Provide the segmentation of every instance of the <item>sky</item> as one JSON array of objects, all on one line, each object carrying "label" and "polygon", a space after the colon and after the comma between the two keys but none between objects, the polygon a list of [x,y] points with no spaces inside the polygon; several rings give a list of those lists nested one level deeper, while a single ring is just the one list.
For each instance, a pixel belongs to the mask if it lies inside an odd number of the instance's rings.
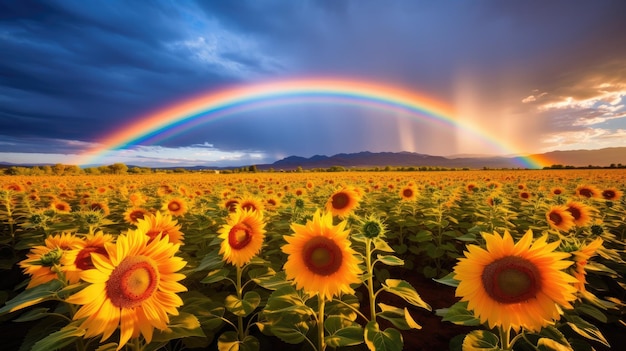
[{"label": "sky", "polygon": [[306,78],[356,80],[396,87],[439,102],[453,111],[453,118],[495,137],[495,143],[448,124],[435,123],[429,118],[408,118],[399,112],[329,103],[308,103],[252,109],[203,123],[180,133],[112,150],[91,161],[101,164],[123,163],[147,167],[208,166],[232,166],[269,163],[291,155],[306,157],[365,151],[378,152],[407,151],[433,155],[505,155],[626,146],[626,1],[530,0],[442,0],[360,0],[129,1],[31,1],[5,0],[0,3],[0,162],[23,164],[50,163],[71,164],[91,149],[101,147],[107,136],[146,116],[194,96],[211,94],[227,88]]}]

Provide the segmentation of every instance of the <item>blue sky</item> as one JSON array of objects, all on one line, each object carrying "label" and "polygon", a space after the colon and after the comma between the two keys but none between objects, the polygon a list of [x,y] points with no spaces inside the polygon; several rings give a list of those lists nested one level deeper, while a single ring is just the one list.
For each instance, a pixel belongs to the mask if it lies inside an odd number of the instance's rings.
[{"label": "blue sky", "polygon": [[[244,1],[1,1],[0,11],[0,162],[25,163],[67,163],[91,147],[97,146],[102,137],[149,113],[191,96],[233,86],[306,77],[344,77],[396,85],[436,99],[453,108],[457,117],[506,140],[520,152],[534,153],[556,150],[587,149],[626,145],[626,2],[618,0],[594,1],[559,0],[425,1],[402,0],[386,1],[252,1]],[[459,131],[379,111],[344,106],[308,105],[251,111],[202,125],[174,137],[113,152],[99,161],[105,164],[116,162],[145,166],[238,165],[269,163],[290,155],[306,156],[365,151],[409,151],[437,155],[501,153]]]}]

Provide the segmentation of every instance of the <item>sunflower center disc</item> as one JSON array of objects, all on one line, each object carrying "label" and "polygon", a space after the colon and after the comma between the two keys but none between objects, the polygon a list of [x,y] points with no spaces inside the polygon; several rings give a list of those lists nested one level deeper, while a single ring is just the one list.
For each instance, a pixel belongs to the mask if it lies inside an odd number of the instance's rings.
[{"label": "sunflower center disc", "polygon": [[168,205],[168,209],[171,211],[176,211],[180,210],[181,207],[179,203],[175,202],[170,202]]},{"label": "sunflower center disc", "polygon": [[409,198],[412,197],[413,193],[414,192],[410,189],[404,189],[403,192],[403,194],[405,198]]},{"label": "sunflower center disc", "polygon": [[605,190],[602,192],[602,196],[606,199],[613,199],[617,196],[616,195],[615,191],[611,190]]},{"label": "sunflower center disc", "polygon": [[540,274],[538,268],[531,262],[523,258],[515,256],[508,256],[495,261],[486,266],[481,277],[483,285],[488,295],[497,302],[506,304],[522,302],[535,297],[540,288]]},{"label": "sunflower center disc", "polygon": [[549,218],[555,225],[559,225],[563,220],[560,214],[553,212],[549,214]]},{"label": "sunflower center disc", "polygon": [[126,257],[113,271],[106,284],[106,292],[111,301],[116,307],[125,308],[131,308],[139,306],[143,301],[152,296],[157,287],[159,279],[158,271],[154,264],[147,258],[143,256]]},{"label": "sunflower center disc", "polygon": [[342,193],[335,194],[332,198],[332,205],[334,209],[342,209],[348,206],[350,200],[348,195],[342,192]]},{"label": "sunflower center disc", "polygon": [[575,220],[577,220],[581,218],[581,212],[578,208],[574,207],[568,207],[567,211],[572,215]]},{"label": "sunflower center disc", "polygon": [[232,227],[229,233],[228,239],[229,245],[232,249],[238,250],[243,248],[247,246],[252,239],[251,230],[246,224],[241,223]]},{"label": "sunflower center disc", "polygon": [[144,217],[144,213],[141,211],[133,211],[129,214],[129,218],[135,223],[140,219],[143,219]]},{"label": "sunflower center disc", "polygon": [[76,267],[82,270],[85,270],[95,268],[92,261],[91,257],[91,253],[97,253],[105,255],[107,254],[106,250],[102,247],[86,247],[78,253],[74,263],[75,263]]},{"label": "sunflower center disc", "polygon": [[314,273],[319,275],[326,276],[330,275],[338,271],[342,263],[342,255],[341,250],[335,242],[328,238],[319,236],[311,239],[305,245],[303,254],[304,262],[308,269]]}]

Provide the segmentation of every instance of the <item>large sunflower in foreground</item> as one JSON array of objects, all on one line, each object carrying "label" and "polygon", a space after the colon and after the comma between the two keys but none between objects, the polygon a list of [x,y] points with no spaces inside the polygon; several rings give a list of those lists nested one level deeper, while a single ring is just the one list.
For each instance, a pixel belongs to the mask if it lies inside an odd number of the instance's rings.
[{"label": "large sunflower in foreground", "polygon": [[249,262],[261,249],[264,239],[265,229],[264,231],[265,224],[263,220],[262,212],[254,210],[244,210],[239,209],[231,213],[227,219],[227,223],[223,225],[219,231],[219,238],[223,239],[219,253],[225,261],[234,265],[240,267]]},{"label": "large sunflower in foreground", "polygon": [[169,315],[178,315],[177,308],[184,303],[176,293],[188,290],[180,282],[185,276],[177,272],[187,263],[175,255],[180,245],[170,243],[166,237],[157,237],[152,240],[142,232],[130,230],[127,234],[118,236],[115,244],[105,244],[107,255],[94,254],[91,256],[94,268],[82,272],[81,279],[91,284],[82,290],[69,297],[66,301],[73,304],[82,305],[74,316],[74,320],[82,320],[80,327],[86,329],[85,338],[102,335],[102,341],[107,339],[120,327],[120,340],[117,350],[121,349],[131,337],[139,337],[140,333],[148,343],[152,340],[154,328],[165,330],[169,321]]},{"label": "large sunflower in foreground", "polygon": [[352,187],[346,187],[337,191],[336,191],[331,195],[327,201],[326,206],[326,211],[330,212],[333,216],[337,216],[344,217],[346,216],[359,205],[359,202],[361,198],[361,194]]},{"label": "large sunflower in foreground", "polygon": [[504,236],[483,233],[486,244],[486,250],[474,244],[468,246],[464,258],[460,259],[454,269],[455,277],[459,282],[455,295],[461,297],[461,301],[468,301],[468,310],[473,310],[476,317],[483,323],[487,322],[490,329],[500,325],[504,330],[524,328],[531,331],[536,331],[560,318],[558,305],[571,309],[570,301],[575,300],[576,289],[571,284],[577,282],[575,278],[563,271],[573,263],[565,260],[571,254],[563,252],[554,252],[560,242],[546,243],[547,236],[543,236],[532,243],[533,235],[530,230],[515,244],[509,233],[505,231]]},{"label": "large sunflower in foreground", "polygon": [[142,232],[152,239],[163,237],[168,237],[171,243],[182,244],[183,238],[183,233],[180,231],[181,225],[178,225],[178,221],[173,219],[169,213],[163,214],[157,211],[156,215],[148,214],[142,218],[138,218],[136,226],[138,231]]},{"label": "large sunflower in foreground", "polygon": [[292,223],[291,228],[296,234],[284,237],[287,242],[282,248],[283,252],[289,255],[284,267],[287,279],[294,281],[297,289],[303,289],[308,293],[318,294],[323,298],[329,300],[343,292],[350,293],[355,292],[349,284],[360,283],[359,276],[361,272],[358,266],[359,261],[355,255],[357,253],[350,247],[349,230],[345,230],[346,221],[341,222],[334,227],[331,213],[321,214],[319,210],[313,215],[313,219],[304,225]]}]

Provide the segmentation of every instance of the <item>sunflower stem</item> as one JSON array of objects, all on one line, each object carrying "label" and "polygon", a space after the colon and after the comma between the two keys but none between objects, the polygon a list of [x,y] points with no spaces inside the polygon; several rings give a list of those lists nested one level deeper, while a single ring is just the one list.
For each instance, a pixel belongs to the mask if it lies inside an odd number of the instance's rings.
[{"label": "sunflower stem", "polygon": [[371,258],[372,252],[371,248],[372,240],[369,238],[367,238],[366,243],[366,251],[365,255],[366,263],[366,267],[368,275],[367,284],[369,298],[370,310],[370,321],[376,321],[376,317],[375,300],[376,296],[374,292],[373,273],[374,275],[373,268],[373,264]]},{"label": "sunflower stem", "polygon": [[317,319],[318,325],[318,351],[324,351],[326,347],[325,343],[324,322],[324,318],[325,298],[320,294],[318,294],[318,321]]},{"label": "sunflower stem", "polygon": [[[238,265],[236,267],[236,275],[237,273],[236,282],[237,298],[241,301],[243,297],[242,276],[243,271],[243,267],[242,267]],[[238,320],[238,328],[239,341],[243,341],[245,337],[245,333],[243,320],[243,316],[237,316]]]},{"label": "sunflower stem", "polygon": [[510,327],[505,330],[502,326],[498,326],[499,330],[501,343],[503,351],[504,350],[512,350],[512,346],[510,342]]}]

